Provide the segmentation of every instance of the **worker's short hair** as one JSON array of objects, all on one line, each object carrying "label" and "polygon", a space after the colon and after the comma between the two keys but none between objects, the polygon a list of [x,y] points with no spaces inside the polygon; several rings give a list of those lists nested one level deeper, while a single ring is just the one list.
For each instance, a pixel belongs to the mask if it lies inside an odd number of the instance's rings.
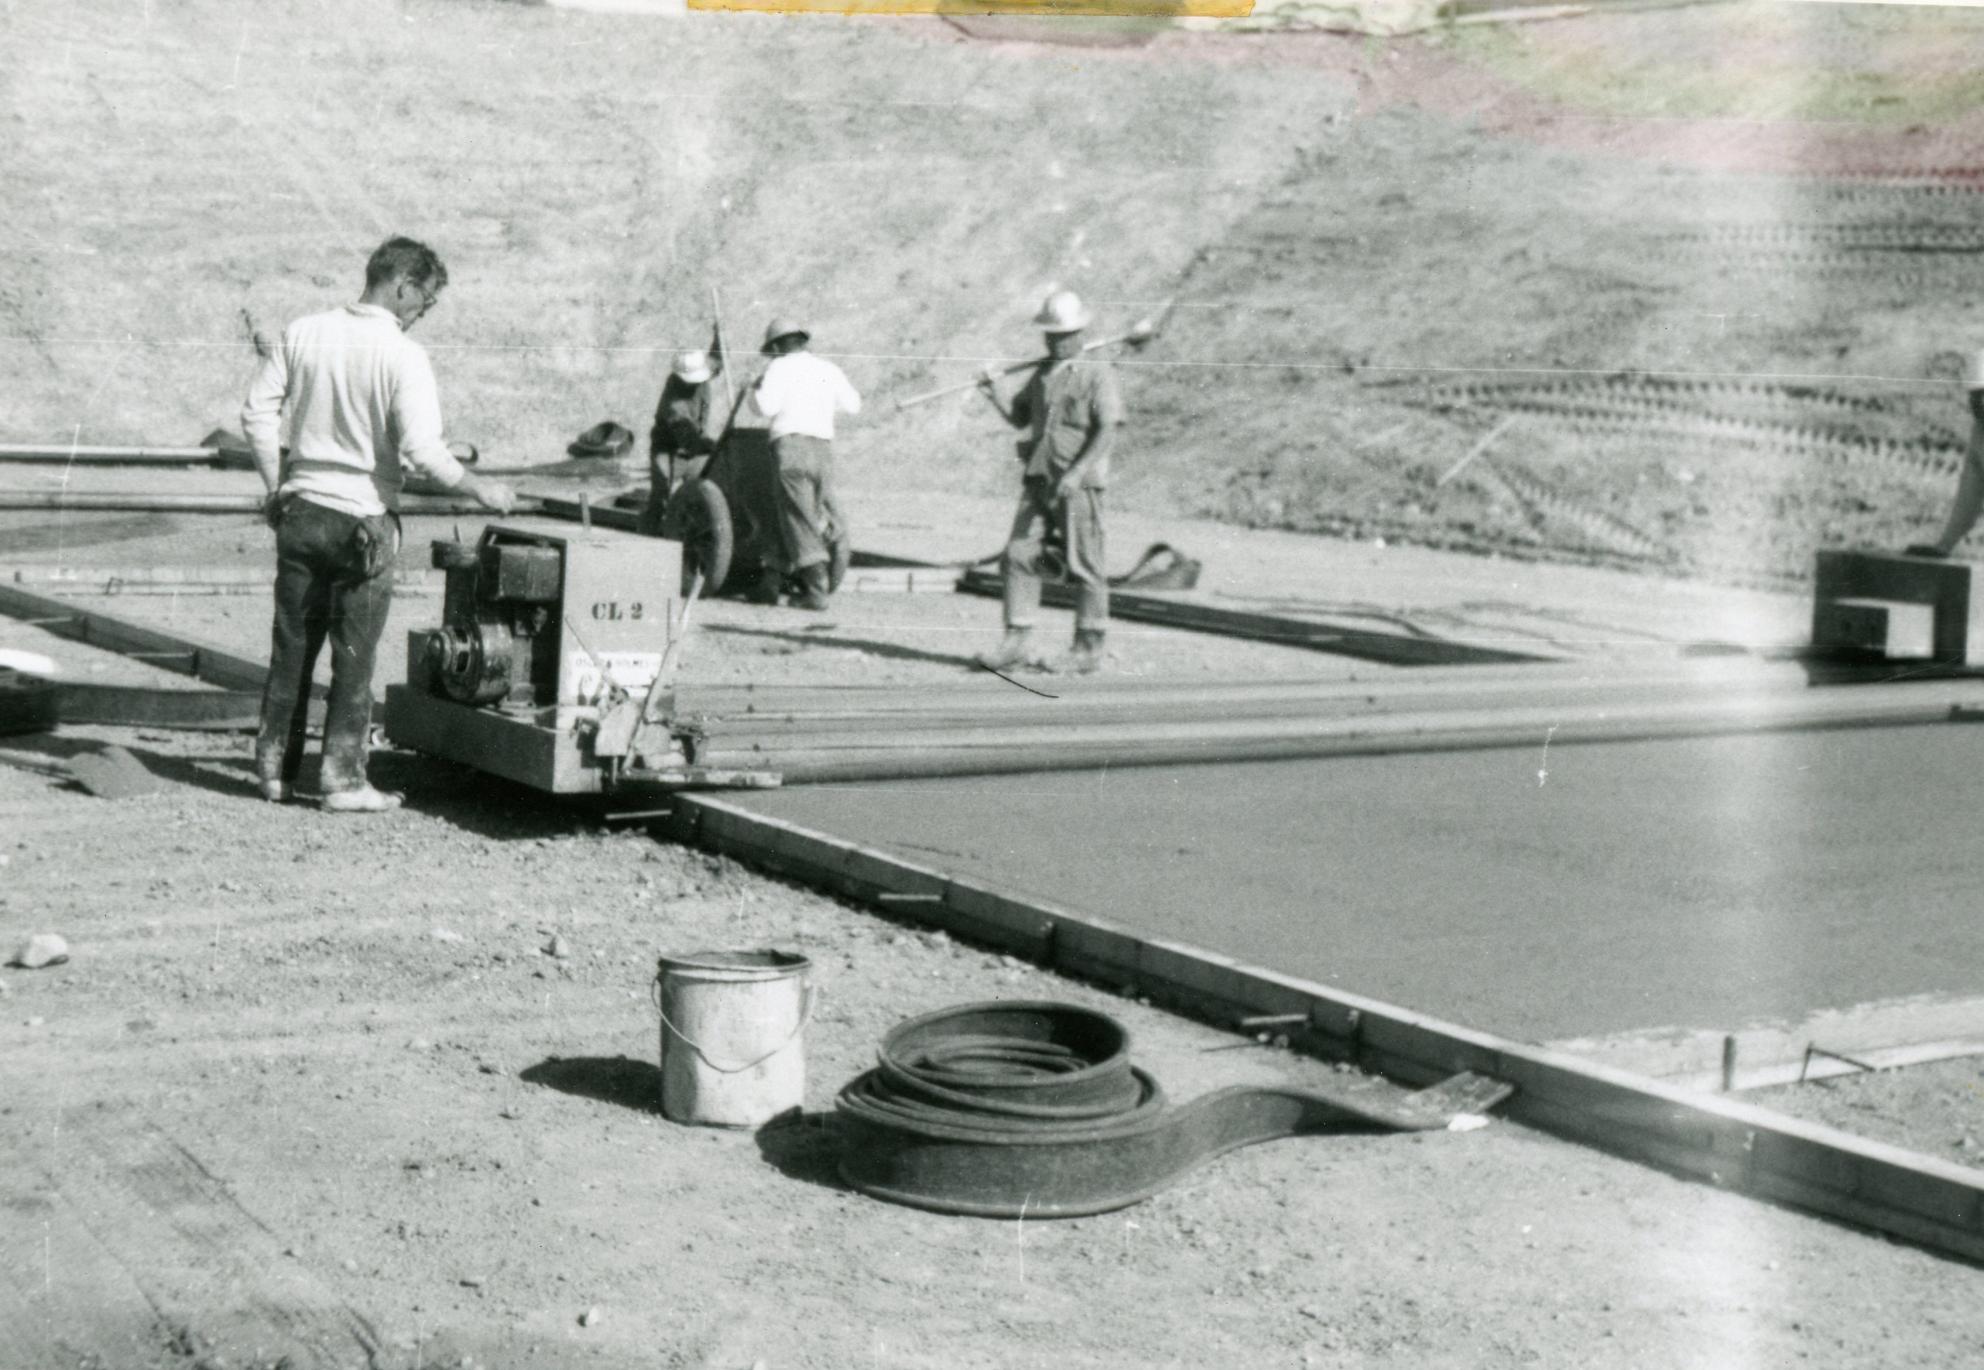
[{"label": "worker's short hair", "polygon": [[370,256],[366,269],[366,286],[368,290],[397,279],[404,279],[436,288],[446,285],[448,278],[446,268],[437,254],[425,244],[405,236],[394,236],[381,243]]}]

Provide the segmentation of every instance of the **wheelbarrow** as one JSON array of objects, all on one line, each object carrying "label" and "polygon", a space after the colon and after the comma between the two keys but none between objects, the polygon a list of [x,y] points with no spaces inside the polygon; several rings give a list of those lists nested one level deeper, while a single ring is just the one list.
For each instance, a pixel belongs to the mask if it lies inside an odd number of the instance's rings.
[{"label": "wheelbarrow", "polygon": [[[662,536],[683,544],[682,570],[684,590],[700,573],[705,593],[744,592],[758,586],[765,567],[780,564],[778,459],[768,429],[736,426],[734,412],[714,454],[703,460],[699,471],[686,462],[682,479],[672,479],[660,525]],[[828,588],[835,591],[843,580],[851,560],[851,544],[838,508],[828,505],[824,540],[829,551]],[[787,576],[786,591],[798,594],[802,589]]]}]

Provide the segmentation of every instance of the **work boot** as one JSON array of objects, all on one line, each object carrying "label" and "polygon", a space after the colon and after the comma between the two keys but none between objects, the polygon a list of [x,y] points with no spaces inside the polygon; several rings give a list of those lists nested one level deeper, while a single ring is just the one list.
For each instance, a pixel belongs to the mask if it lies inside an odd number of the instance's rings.
[{"label": "work boot", "polygon": [[746,597],[748,602],[756,605],[776,606],[780,603],[783,586],[783,573],[774,568],[765,566],[760,572],[756,581]]},{"label": "work boot", "polygon": [[816,563],[800,569],[796,575],[802,589],[801,595],[792,602],[792,607],[812,611],[824,611],[829,607],[828,568],[825,564]]},{"label": "work boot", "polygon": [[404,801],[399,793],[381,791],[367,784],[357,788],[331,791],[324,794],[321,805],[325,811],[336,813],[383,813],[398,809]]},{"label": "work boot", "polygon": [[1101,666],[1104,652],[1104,632],[1100,629],[1078,629],[1075,634],[1073,647],[1068,663],[1069,673],[1082,675],[1094,673]]},{"label": "work boot", "polygon": [[291,797],[291,786],[281,779],[263,779],[258,782],[261,796],[265,801],[276,804],[287,804]]},{"label": "work boot", "polygon": [[977,664],[989,670],[1008,670],[1024,664],[1029,657],[1030,627],[1008,627],[1000,644],[994,651],[976,656]]}]

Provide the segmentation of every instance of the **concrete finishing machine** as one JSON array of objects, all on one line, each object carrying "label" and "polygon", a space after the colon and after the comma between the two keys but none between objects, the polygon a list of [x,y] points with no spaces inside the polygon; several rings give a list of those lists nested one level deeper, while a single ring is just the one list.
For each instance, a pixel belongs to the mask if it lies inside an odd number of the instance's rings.
[{"label": "concrete finishing machine", "polygon": [[517,520],[487,526],[478,542],[436,541],[431,560],[446,576],[442,625],[408,633],[408,681],[386,688],[384,730],[394,745],[457,762],[555,794],[589,794],[644,788],[769,787],[779,782],[771,772],[711,769],[696,764],[697,734],[675,720],[673,691],[691,599],[680,598],[681,546],[675,542],[539,520]]}]

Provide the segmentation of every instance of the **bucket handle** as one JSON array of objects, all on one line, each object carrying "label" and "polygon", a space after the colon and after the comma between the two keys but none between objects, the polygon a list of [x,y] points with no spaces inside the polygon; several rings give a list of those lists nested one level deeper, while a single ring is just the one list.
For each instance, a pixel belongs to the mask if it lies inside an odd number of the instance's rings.
[{"label": "bucket handle", "polygon": [[657,975],[652,986],[652,998],[663,1026],[679,1040],[690,1047],[707,1066],[721,1074],[739,1074],[762,1064],[786,1048],[808,1025],[816,1000],[815,986],[809,981],[803,988],[801,1010],[795,1025],[779,1042],[759,1056],[739,1064],[726,1064],[715,1059],[698,1043],[670,1020],[662,1006],[661,989],[662,976]]}]

